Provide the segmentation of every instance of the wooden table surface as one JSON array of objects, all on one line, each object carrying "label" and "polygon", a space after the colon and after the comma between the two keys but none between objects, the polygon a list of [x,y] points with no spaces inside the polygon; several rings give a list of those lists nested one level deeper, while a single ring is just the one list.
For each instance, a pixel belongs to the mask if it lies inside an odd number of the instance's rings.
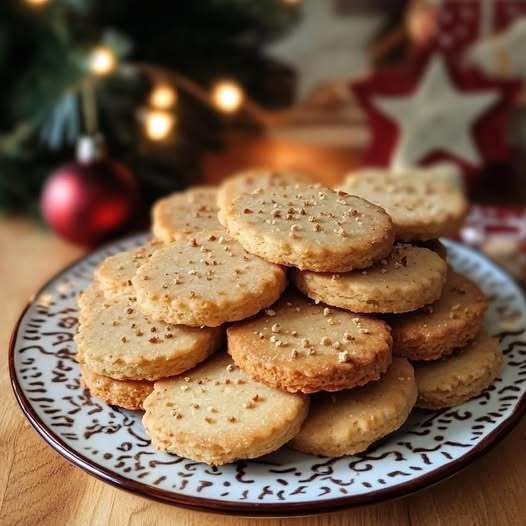
[{"label": "wooden table surface", "polygon": [[59,240],[52,234],[26,220],[0,218],[0,343],[5,355],[0,368],[0,440],[2,456],[0,463],[0,525],[67,525],[176,524],[181,526],[222,525],[226,526],[267,525],[343,526],[348,525],[458,525],[517,525],[526,523],[524,508],[526,496],[526,423],[525,419],[495,448],[458,475],[433,487],[399,500],[316,517],[292,519],[243,519],[189,511],[150,501],[114,488],[92,477],[70,464],[44,442],[28,424],[18,407],[9,385],[7,351],[11,330],[22,308],[30,296],[48,277],[82,254],[82,250]]}]

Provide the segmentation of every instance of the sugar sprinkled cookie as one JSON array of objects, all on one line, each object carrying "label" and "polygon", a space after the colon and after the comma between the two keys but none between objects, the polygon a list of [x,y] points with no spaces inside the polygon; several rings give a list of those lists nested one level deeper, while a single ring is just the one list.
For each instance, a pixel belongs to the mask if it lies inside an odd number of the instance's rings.
[{"label": "sugar sprinkled cookie", "polygon": [[393,341],[393,353],[398,356],[404,356],[412,360],[434,360],[444,356],[469,343],[479,332],[487,305],[487,298],[475,283],[450,268],[441,297],[438,301],[415,312],[390,316],[387,320],[392,329]]},{"label": "sugar sprinkled cookie", "polygon": [[311,410],[300,431],[289,444],[293,448],[306,453],[334,457],[356,454],[365,450],[374,442],[398,429],[406,420],[416,401],[417,391],[413,368],[407,360],[402,358],[394,358],[391,367],[380,380],[359,388],[330,394],[326,393],[314,395],[311,399]]},{"label": "sugar sprinkled cookie", "polygon": [[241,194],[222,212],[222,218],[230,234],[239,241],[247,251],[275,263],[321,272],[341,272],[370,266],[373,262],[386,256],[392,248],[394,233],[391,220],[384,210],[360,198],[318,186],[297,183],[291,185]]},{"label": "sugar sprinkled cookie", "polygon": [[106,258],[97,268],[94,275],[100,286],[103,290],[106,296],[110,297],[122,294],[130,294],[132,290],[131,280],[139,266],[143,264],[153,254],[155,250],[164,245],[160,242],[154,240],[145,244],[133,249],[121,252]]},{"label": "sugar sprinkled cookie", "polygon": [[468,346],[451,356],[435,361],[415,364],[415,374],[419,394],[417,403],[418,407],[434,409],[449,407],[462,404],[480,393],[491,385],[500,372],[502,365],[502,354],[499,349],[497,339],[482,331]]},{"label": "sugar sprinkled cookie", "polygon": [[333,391],[355,387],[377,379],[385,372],[391,361],[391,337],[389,328],[383,321],[314,303],[298,293],[288,292],[277,303],[254,318],[233,325],[227,329],[228,352],[232,355],[235,363],[254,379],[273,387],[291,392],[311,393],[322,390]]},{"label": "sugar sprinkled cookie", "polygon": [[387,257],[368,269],[342,273],[317,273],[309,271],[292,271],[292,280],[301,291],[312,299],[334,306],[362,313],[401,313],[415,310],[434,302],[440,297],[447,273],[447,263],[438,255],[429,249],[399,243]]},{"label": "sugar sprinkled cookie", "polygon": [[256,458],[276,450],[290,440],[298,431],[308,412],[308,397],[279,391],[255,382],[236,366],[226,353],[219,353],[202,365],[183,376],[161,381],[155,383],[154,391],[144,402],[145,413],[143,423],[152,440],[152,445],[159,450],[166,451],[194,460],[216,465],[220,465],[240,459]]},{"label": "sugar sprinkled cookie", "polygon": [[141,410],[144,399],[153,391],[154,382],[143,380],[136,381],[132,380],[117,380],[98,374],[86,367],[81,367],[81,381],[90,392],[94,396],[98,397],[108,404],[115,405],[131,410]]},{"label": "sugar sprinkled cookie", "polygon": [[79,331],[75,338],[77,349],[77,361],[98,374],[121,380],[153,380],[179,374],[191,368],[209,356],[222,342],[222,330],[213,328],[195,328],[150,320],[140,311],[135,297],[123,295],[107,299],[95,282],[85,291],[81,310]]},{"label": "sugar sprinkled cookie", "polygon": [[197,234],[188,239],[176,241],[159,250],[140,268],[132,281],[141,309],[153,318],[193,326],[217,326],[228,321],[236,321],[255,314],[276,301],[286,286],[286,275],[284,269],[246,252],[240,244],[223,232]]},{"label": "sugar sprinkled cookie", "polygon": [[258,192],[262,189],[271,189],[297,182],[305,182],[309,179],[306,174],[290,171],[276,170],[272,170],[260,168],[253,168],[234,175],[225,180],[218,189],[217,196],[217,202],[219,209],[218,218],[221,223],[226,224],[222,216],[226,209],[240,194]]},{"label": "sugar sprinkled cookie", "polygon": [[208,186],[194,187],[182,192],[178,192],[160,200],[155,204],[152,210],[152,230],[155,237],[160,240],[168,242],[186,237],[202,231],[214,231],[222,228],[217,218],[218,209],[217,204],[217,188]]},{"label": "sugar sprinkled cookie", "polygon": [[449,175],[434,171],[418,170],[413,173],[395,174],[380,170],[366,170],[349,174],[341,188],[350,194],[359,196],[382,207],[392,218],[396,233],[396,239],[402,241],[427,240],[454,234],[458,231],[468,211],[468,203],[460,188]]}]

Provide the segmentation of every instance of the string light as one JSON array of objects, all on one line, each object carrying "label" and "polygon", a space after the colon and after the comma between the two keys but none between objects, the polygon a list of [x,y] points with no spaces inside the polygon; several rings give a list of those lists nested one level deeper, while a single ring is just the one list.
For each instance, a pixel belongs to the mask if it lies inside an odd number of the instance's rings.
[{"label": "string light", "polygon": [[166,138],[171,132],[175,124],[175,120],[173,114],[165,111],[155,110],[148,110],[144,117],[144,122],[146,135],[152,140],[156,141],[160,141]]},{"label": "string light", "polygon": [[281,0],[283,4],[292,5],[298,5],[302,3],[304,1],[302,0]]},{"label": "string light", "polygon": [[91,53],[89,59],[89,70],[96,75],[102,76],[107,75],[114,71],[117,66],[117,59],[113,51],[109,48],[100,46],[94,49]]},{"label": "string light", "polygon": [[168,109],[174,106],[177,101],[177,93],[173,87],[167,84],[160,84],[154,88],[150,95],[149,100],[151,106],[158,109]]},{"label": "string light", "polygon": [[244,93],[240,85],[233,81],[223,80],[225,81],[220,81],[215,84],[212,90],[212,100],[215,106],[221,111],[225,113],[232,113],[237,111],[243,104],[245,97]]},{"label": "string light", "polygon": [[48,3],[48,0],[26,0],[27,3],[31,5],[38,6]]}]

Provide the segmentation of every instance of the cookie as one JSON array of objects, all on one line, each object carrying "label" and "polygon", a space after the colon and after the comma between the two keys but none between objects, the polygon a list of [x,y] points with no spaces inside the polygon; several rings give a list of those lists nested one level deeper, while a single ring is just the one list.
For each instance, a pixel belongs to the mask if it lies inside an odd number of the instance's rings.
[{"label": "cookie", "polygon": [[227,329],[228,351],[236,364],[255,380],[285,391],[310,393],[322,390],[333,391],[352,388],[377,379],[385,372],[391,361],[391,337],[389,327],[383,321],[314,303],[303,296],[289,291],[277,303],[254,318],[233,325]]},{"label": "cookie", "polygon": [[150,320],[139,310],[135,296],[122,295],[108,299],[96,284],[92,284],[84,293],[80,319],[80,327],[75,339],[77,347],[77,361],[96,373],[120,380],[153,380],[179,374],[193,367],[214,352],[222,341],[222,333],[221,329],[205,328],[201,329]]},{"label": "cookie", "polygon": [[432,239],[432,240],[416,242],[414,244],[421,247],[426,248],[433,251],[439,255],[443,259],[446,261],[448,256],[446,247],[440,240],[436,239]]},{"label": "cookie", "polygon": [[359,270],[346,273],[317,273],[309,271],[295,271],[291,273],[292,280],[299,289],[312,299],[334,306],[361,313],[401,313],[415,310],[434,302],[440,297],[447,273],[447,263],[438,255],[429,249],[398,243],[388,257],[366,270]]},{"label": "cookie", "polygon": [[396,239],[402,241],[427,240],[455,234],[460,227],[468,211],[468,203],[458,185],[449,175],[428,170],[419,170],[402,174],[395,174],[381,170],[363,170],[349,175],[342,186],[344,191],[361,197],[384,208],[392,218],[396,233]]},{"label": "cookie", "polygon": [[256,458],[276,450],[290,440],[298,431],[308,412],[308,397],[279,391],[253,381],[242,371],[236,367],[226,353],[218,354],[185,376],[155,382],[153,393],[144,401],[145,414],[142,422],[152,441],[152,445],[157,449],[214,465],[221,465],[240,459]]},{"label": "cookie", "polygon": [[468,346],[451,356],[435,361],[415,364],[415,375],[419,393],[416,407],[435,409],[450,407],[461,404],[477,395],[491,385],[500,372],[502,365],[502,353],[500,352],[497,339],[489,335],[483,330]]},{"label": "cookie", "polygon": [[201,233],[185,240],[178,240],[155,252],[144,265],[140,267],[132,281],[141,309],[153,318],[193,326],[218,326],[225,322],[240,320],[255,314],[276,301],[286,286],[286,275],[284,270],[280,267],[247,253],[240,244],[225,234],[217,231],[215,234]]},{"label": "cookie", "polygon": [[150,381],[117,380],[98,374],[86,367],[81,367],[81,381],[91,394],[103,400],[105,403],[125,408],[131,410],[141,410],[143,402],[148,395],[153,391],[154,383]]},{"label": "cookie", "polygon": [[487,305],[487,298],[476,284],[450,268],[442,294],[438,301],[415,312],[391,316],[387,320],[392,329],[393,341],[393,354],[406,357],[412,360],[435,360],[453,352],[457,348],[467,345],[479,332]]},{"label": "cookie", "polygon": [[132,290],[131,280],[135,274],[138,267],[144,263],[153,253],[157,249],[164,245],[160,242],[154,240],[136,248],[126,251],[120,252],[112,256],[107,257],[95,270],[94,276],[107,297],[110,297],[121,294],[130,294]]},{"label": "cookie", "polygon": [[385,375],[379,380],[357,389],[342,391],[332,394],[325,393],[312,396],[310,412],[300,431],[288,445],[293,448],[306,453],[332,457],[337,457],[355,454],[364,451],[372,444],[383,437],[397,430],[405,422],[417,399],[417,391],[413,368],[407,360],[402,358],[394,358],[391,366]]},{"label": "cookie", "polygon": [[217,204],[217,188],[208,186],[192,188],[183,192],[177,192],[156,202],[152,210],[152,231],[155,237],[164,242],[168,242],[201,232],[220,230],[222,227],[217,218],[218,209]]},{"label": "cookie", "polygon": [[234,175],[225,180],[218,189],[217,196],[217,202],[219,210],[218,217],[219,221],[224,224],[223,214],[226,209],[240,194],[245,193],[259,192],[259,188],[265,190],[278,187],[297,182],[304,182],[308,180],[308,176],[302,173],[282,170],[276,171],[260,168],[254,168]]},{"label": "cookie", "polygon": [[260,188],[249,194],[240,194],[224,211],[222,217],[230,234],[239,241],[247,251],[274,263],[320,272],[342,272],[370,266],[373,262],[386,256],[392,248],[394,233],[391,220],[384,210],[358,197],[313,185],[297,184],[267,189]]}]

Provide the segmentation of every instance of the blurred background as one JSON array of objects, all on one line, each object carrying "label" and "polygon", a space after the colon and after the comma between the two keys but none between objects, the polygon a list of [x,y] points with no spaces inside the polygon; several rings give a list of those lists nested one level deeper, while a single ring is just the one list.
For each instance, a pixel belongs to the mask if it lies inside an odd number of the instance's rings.
[{"label": "blurred background", "polygon": [[523,83],[526,72],[526,1],[498,0],[202,0],[198,2],[153,0],[2,0],[0,7],[0,195],[0,230],[25,217],[37,222],[44,219],[56,235],[87,246],[147,223],[151,204],[158,197],[193,184],[215,184],[231,173],[255,166],[306,171],[326,185],[335,185],[347,172],[365,166],[380,166],[402,171],[418,165],[442,165],[460,176],[475,205],[462,234],[465,241],[513,261],[513,272],[521,274],[526,267],[522,258],[526,250],[526,178],[524,161],[526,150],[526,116]]}]

